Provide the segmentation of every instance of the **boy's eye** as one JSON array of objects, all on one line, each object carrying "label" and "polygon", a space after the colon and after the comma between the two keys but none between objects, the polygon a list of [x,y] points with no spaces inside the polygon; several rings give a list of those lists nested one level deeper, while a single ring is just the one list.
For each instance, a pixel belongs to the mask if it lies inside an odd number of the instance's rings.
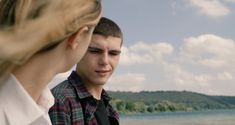
[{"label": "boy's eye", "polygon": [[89,52],[94,53],[99,53],[101,51],[97,50],[89,50]]},{"label": "boy's eye", "polygon": [[96,48],[90,47],[88,49],[89,52],[94,53],[101,53],[103,51],[101,50]]},{"label": "boy's eye", "polygon": [[113,56],[121,55],[119,54],[122,52],[119,51],[110,51],[109,54]]}]

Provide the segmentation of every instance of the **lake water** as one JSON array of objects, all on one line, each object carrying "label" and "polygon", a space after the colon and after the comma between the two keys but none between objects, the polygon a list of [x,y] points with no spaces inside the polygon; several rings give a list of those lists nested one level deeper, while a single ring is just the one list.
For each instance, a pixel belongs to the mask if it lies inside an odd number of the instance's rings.
[{"label": "lake water", "polygon": [[133,115],[121,116],[120,121],[121,125],[235,125],[235,110],[215,110],[211,111],[207,111],[187,112],[175,112],[165,113],[145,114]]}]

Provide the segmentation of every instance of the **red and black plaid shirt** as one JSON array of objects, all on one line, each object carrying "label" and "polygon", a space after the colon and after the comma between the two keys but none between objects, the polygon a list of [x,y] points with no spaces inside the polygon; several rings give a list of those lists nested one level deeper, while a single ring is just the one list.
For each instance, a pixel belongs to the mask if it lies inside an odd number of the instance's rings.
[{"label": "red and black plaid shirt", "polygon": [[[98,125],[98,123],[96,119],[94,114],[98,104],[97,102],[93,97],[88,91],[77,74],[76,72],[72,72],[70,76],[69,75],[68,80],[67,80],[61,83],[51,90],[55,98],[55,103],[53,107],[49,110],[50,119],[51,119],[53,125]],[[111,125],[119,125],[119,116],[117,112],[113,109],[109,102],[111,99],[105,91],[103,89],[102,93],[102,97],[107,106],[106,107],[107,114],[109,118],[110,124]]]}]

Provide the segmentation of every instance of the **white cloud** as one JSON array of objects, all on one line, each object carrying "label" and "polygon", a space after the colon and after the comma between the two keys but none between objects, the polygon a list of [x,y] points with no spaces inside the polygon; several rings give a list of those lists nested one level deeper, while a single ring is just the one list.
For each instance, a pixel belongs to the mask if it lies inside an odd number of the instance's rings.
[{"label": "white cloud", "polygon": [[[165,79],[166,78],[167,83],[176,85],[178,87],[187,87],[191,88],[196,87],[206,87],[210,86],[210,82],[213,78],[210,74],[200,73],[195,73],[193,72],[189,69],[184,68],[184,65],[177,62],[170,62],[169,64],[165,64],[164,69],[164,74],[166,75]],[[164,79],[163,81],[165,81]]]},{"label": "white cloud", "polygon": [[182,46],[179,56],[174,57],[176,58],[185,60],[176,60],[173,62],[167,62],[164,67],[165,70],[164,75],[166,75],[166,81],[162,80],[162,84],[167,84],[173,86],[177,89],[184,88],[187,90],[200,92],[210,94],[225,94],[225,93],[229,95],[234,94],[233,89],[235,89],[234,81],[235,71],[234,67],[235,61],[235,43],[233,40],[224,38],[212,34],[202,35],[197,37],[193,37],[187,38]]},{"label": "white cloud", "polygon": [[120,65],[125,65],[140,64],[148,64],[153,62],[153,60],[150,55],[149,55],[145,53],[146,54],[141,54],[141,55],[137,53],[131,51],[127,48],[126,47],[122,47],[122,51],[120,61]]},{"label": "white cloud", "polygon": [[223,72],[218,74],[218,79],[221,80],[225,81],[226,80],[233,80],[234,78],[232,74],[228,72]]},{"label": "white cloud", "polygon": [[144,83],[146,79],[144,74],[127,73],[127,74],[118,75],[114,76],[111,77],[108,82],[105,86],[106,89],[111,90],[118,91],[116,90],[125,91],[131,91],[136,92],[141,91],[143,87],[141,86],[145,85],[142,83]]},{"label": "white cloud", "polygon": [[165,55],[167,55],[172,53],[174,49],[173,46],[167,43],[161,43],[147,44],[143,42],[139,42],[135,44],[134,45],[129,47],[130,48],[124,47],[122,49],[122,53],[120,61],[120,64],[124,65],[139,64],[148,64],[153,63],[155,59],[160,59]]},{"label": "white cloud", "polygon": [[[199,9],[199,12],[208,16],[213,17],[219,17],[228,15],[230,13],[230,9],[224,4],[223,5],[222,1],[218,0],[190,0],[191,4]],[[231,1],[233,0],[229,0]]]},{"label": "white cloud", "polygon": [[207,34],[209,35],[203,35],[196,37],[192,37],[185,39],[185,43],[183,47],[182,48],[182,52],[187,59],[205,66],[212,68],[231,68],[232,66],[235,62],[235,43],[234,41],[230,39],[226,39],[215,35]]},{"label": "white cloud", "polygon": [[[210,70],[204,68],[203,67],[201,71],[195,71],[191,69],[192,67],[198,69],[202,68],[200,67],[194,67],[194,65],[190,65],[189,68],[184,67],[185,64],[181,64],[177,62],[168,62],[170,63],[164,66],[165,69],[162,73],[164,77],[159,81],[160,85],[152,86],[148,90],[177,90],[185,90],[197,92],[206,94],[221,95],[234,95],[235,84],[234,83],[234,77],[235,73],[233,72],[229,72],[221,70],[218,71],[214,73],[214,71],[211,72]],[[160,76],[156,76],[154,77],[158,77]]]}]

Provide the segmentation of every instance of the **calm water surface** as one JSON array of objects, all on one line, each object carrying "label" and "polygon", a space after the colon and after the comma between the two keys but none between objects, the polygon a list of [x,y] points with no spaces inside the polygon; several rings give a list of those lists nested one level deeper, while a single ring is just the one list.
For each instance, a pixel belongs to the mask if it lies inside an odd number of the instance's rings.
[{"label": "calm water surface", "polygon": [[215,110],[213,111],[208,111],[188,112],[180,112],[166,113],[146,114],[133,115],[121,116],[120,121],[121,121],[121,125],[235,125],[235,110]]}]

